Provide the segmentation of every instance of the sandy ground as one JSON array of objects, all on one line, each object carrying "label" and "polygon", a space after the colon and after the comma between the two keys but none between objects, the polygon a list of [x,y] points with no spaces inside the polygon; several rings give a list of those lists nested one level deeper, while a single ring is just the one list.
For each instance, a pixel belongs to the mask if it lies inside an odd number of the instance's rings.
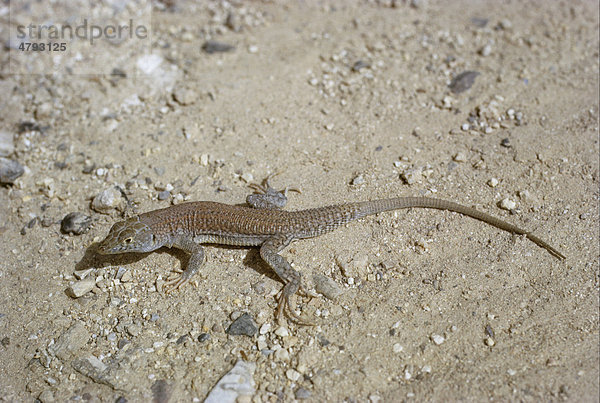
[{"label": "sandy ground", "polygon": [[[239,359],[254,364],[254,388],[237,401],[485,401],[599,401],[598,81],[598,2],[393,1],[201,2],[197,4],[175,1],[153,4],[151,48],[105,54],[113,75],[12,75],[8,69],[9,49],[2,52],[0,115],[4,156],[24,166],[24,175],[0,188],[0,388],[3,401],[201,401]],[[326,276],[341,294],[335,299],[298,297],[302,312],[319,322],[313,327],[277,324],[273,316],[281,284],[252,249],[207,246],[207,262],[191,286],[167,296],[160,289],[170,270],[186,260],[180,253],[164,250],[152,254],[98,257],[92,248],[120,217],[194,199],[242,204],[251,184],[275,172],[274,187],[297,186],[303,193],[290,192],[289,210],[402,195],[436,196],[472,206],[534,231],[568,256],[562,262],[528,240],[454,213],[415,209],[366,218],[319,238],[298,242],[283,252],[312,289],[315,277]],[[83,235],[61,233],[61,220],[73,211],[90,218],[91,225]],[[245,312],[259,329],[252,336],[228,334],[228,327]],[[448,87],[454,77],[465,71],[479,72],[472,86],[457,94]],[[210,54],[200,48],[210,38],[236,47],[228,52]],[[77,299],[68,295],[68,287],[83,285],[90,290]],[[2,32],[6,35],[8,22],[4,4]],[[92,201],[99,194],[109,195],[104,204]]]}]

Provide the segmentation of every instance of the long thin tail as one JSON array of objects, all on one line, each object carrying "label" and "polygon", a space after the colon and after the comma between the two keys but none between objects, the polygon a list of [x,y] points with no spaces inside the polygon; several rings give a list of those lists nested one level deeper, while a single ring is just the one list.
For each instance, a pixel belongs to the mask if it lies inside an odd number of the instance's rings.
[{"label": "long thin tail", "polygon": [[465,206],[449,201],[439,199],[424,197],[400,197],[396,198],[384,199],[358,203],[359,210],[358,217],[375,214],[386,211],[410,208],[427,208],[445,210],[459,213],[471,217],[489,224],[505,231],[525,236],[530,240],[539,246],[545,249],[552,255],[561,260],[566,258],[563,254],[543,240],[527,231],[493,216],[479,211],[473,208]]}]

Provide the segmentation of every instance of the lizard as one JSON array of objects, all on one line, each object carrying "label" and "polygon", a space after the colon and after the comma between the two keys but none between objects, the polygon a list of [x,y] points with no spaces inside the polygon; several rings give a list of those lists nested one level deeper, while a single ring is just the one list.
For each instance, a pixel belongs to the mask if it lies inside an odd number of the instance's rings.
[{"label": "lizard", "polygon": [[191,255],[186,268],[174,270],[175,274],[166,280],[164,288],[166,293],[176,290],[188,282],[201,269],[205,254],[202,244],[219,244],[233,246],[260,247],[260,257],[277,275],[284,285],[279,297],[276,312],[277,321],[282,322],[284,314],[296,323],[311,325],[311,321],[302,318],[297,313],[292,298],[299,290],[308,294],[303,285],[301,276],[279,252],[294,241],[319,236],[357,219],[387,211],[411,208],[424,208],[446,210],[468,216],[513,234],[523,235],[558,259],[567,259],[564,255],[541,238],[519,227],[481,211],[450,201],[427,197],[399,197],[360,202],[347,203],[295,211],[284,210],[288,190],[300,191],[290,187],[278,192],[271,187],[268,176],[260,185],[250,185],[256,192],[247,196],[247,206],[226,204],[209,201],[187,202],[140,214],[114,224],[105,239],[97,245],[97,252],[105,255],[131,252],[148,253],[163,247],[178,248]]}]

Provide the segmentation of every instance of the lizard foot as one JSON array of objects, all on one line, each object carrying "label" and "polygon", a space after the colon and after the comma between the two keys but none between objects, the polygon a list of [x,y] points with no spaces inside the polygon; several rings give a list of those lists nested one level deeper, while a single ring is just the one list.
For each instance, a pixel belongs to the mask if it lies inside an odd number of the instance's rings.
[{"label": "lizard foot", "polygon": [[173,269],[172,271],[173,273],[167,278],[163,287],[163,291],[168,294],[178,289],[190,281],[190,277],[186,275],[186,272],[179,269]]},{"label": "lizard foot", "polygon": [[317,324],[315,322],[307,318],[305,318],[295,313],[295,305],[291,300],[293,295],[289,294],[284,288],[282,291],[280,296],[276,313],[277,317],[277,321],[280,323],[284,323],[284,313],[295,323],[299,325],[310,326],[314,326]]}]

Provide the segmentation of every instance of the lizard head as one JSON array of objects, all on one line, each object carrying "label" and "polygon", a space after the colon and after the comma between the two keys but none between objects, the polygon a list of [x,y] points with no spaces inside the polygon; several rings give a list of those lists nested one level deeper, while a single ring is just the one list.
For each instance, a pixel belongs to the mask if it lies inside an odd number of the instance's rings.
[{"label": "lizard head", "polygon": [[160,247],[157,243],[152,231],[149,226],[139,221],[139,217],[133,217],[124,221],[118,222],[113,225],[105,239],[98,245],[97,251],[101,254],[115,254],[127,252],[150,252]]}]

